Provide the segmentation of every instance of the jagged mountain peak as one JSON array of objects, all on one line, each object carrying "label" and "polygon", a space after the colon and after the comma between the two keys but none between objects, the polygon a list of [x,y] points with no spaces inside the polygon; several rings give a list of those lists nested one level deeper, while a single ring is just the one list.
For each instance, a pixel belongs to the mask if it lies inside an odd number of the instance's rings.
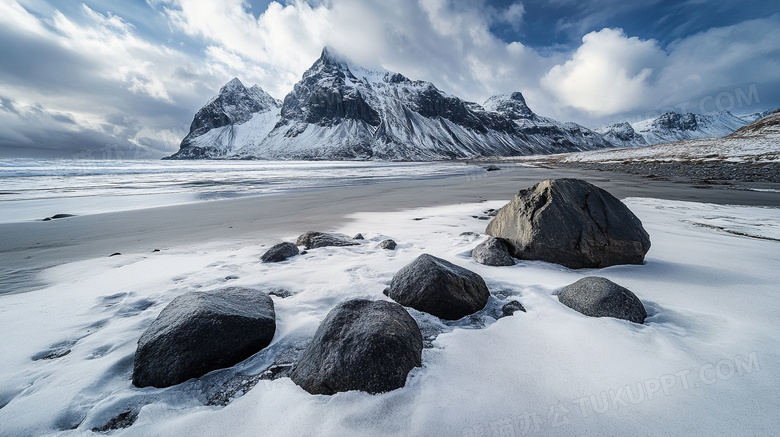
[{"label": "jagged mountain peak", "polygon": [[255,87],[245,90],[238,80],[225,87],[235,92],[221,94],[214,103],[196,114],[191,134],[182,143],[181,149],[173,158],[350,159],[430,160],[492,156],[513,156],[537,153],[556,153],[611,147],[610,143],[594,132],[573,123],[563,123],[535,115],[528,107],[522,94],[518,92],[495,96],[486,102],[488,109],[443,92],[430,82],[410,79],[382,68],[363,68],[329,47],[324,47],[321,54],[284,99],[280,109],[269,113],[237,111],[243,117],[233,117],[233,110],[246,103],[262,106],[255,94],[270,97]]},{"label": "jagged mountain peak", "polygon": [[219,94],[223,94],[236,91],[241,91],[246,89],[243,83],[236,77],[234,77],[224,85],[220,89]]},{"label": "jagged mountain peak", "polygon": [[528,106],[521,92],[514,92],[506,93],[493,96],[486,100],[483,106],[486,111],[503,113],[513,119],[522,118],[531,118],[535,115],[531,109]]}]

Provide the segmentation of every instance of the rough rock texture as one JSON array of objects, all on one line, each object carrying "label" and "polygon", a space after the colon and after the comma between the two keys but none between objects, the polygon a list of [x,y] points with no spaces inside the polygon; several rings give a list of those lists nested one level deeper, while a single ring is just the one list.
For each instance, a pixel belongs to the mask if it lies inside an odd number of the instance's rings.
[{"label": "rough rock texture", "polygon": [[650,246],[650,239],[641,222],[624,204],[607,192],[585,181],[574,179],[556,179],[544,181],[519,192],[510,203],[501,208],[496,216],[487,226],[486,234],[505,239],[513,256],[525,260],[540,260],[560,264],[570,268],[598,268],[621,264],[641,264]]},{"label": "rough rock texture", "polygon": [[272,340],[276,327],[273,300],[266,294],[256,290],[234,287],[207,292],[190,292],[177,297],[167,305],[138,341],[133,370],[133,383],[137,386],[167,387],[201,376],[213,370],[234,365],[266,347]]},{"label": "rough rock texture", "polygon": [[515,265],[515,260],[511,255],[507,246],[502,240],[494,237],[489,237],[473,249],[471,256],[472,259],[481,264],[492,266],[510,266]]},{"label": "rough rock texture", "polygon": [[517,311],[526,312],[526,311],[522,304],[516,300],[513,300],[501,307],[502,315],[505,317],[514,315]]},{"label": "rough rock texture", "polygon": [[306,250],[323,247],[334,246],[350,246],[359,245],[359,243],[345,235],[334,233],[326,233],[310,231],[298,237],[296,244],[299,246],[304,246]]},{"label": "rough rock texture", "polygon": [[362,233],[358,233],[352,238],[355,240],[364,240],[364,235],[363,237]]},{"label": "rough rock texture", "polygon": [[299,254],[299,249],[294,243],[284,242],[276,245],[271,248],[262,255],[261,260],[262,262],[267,263],[280,262]]},{"label": "rough rock texture", "polygon": [[380,243],[380,248],[388,250],[393,250],[397,247],[397,243],[393,240],[392,239],[388,239],[383,241]]},{"label": "rough rock texture", "polygon": [[291,380],[311,394],[330,394],[352,390],[358,390],[374,393],[390,391],[404,386],[409,371],[414,367],[421,366],[422,334],[416,322],[402,306],[392,302],[357,299],[340,303],[324,319],[291,374]]},{"label": "rough rock texture", "polygon": [[595,317],[611,317],[618,318],[641,324],[647,316],[646,310],[637,296],[629,290],[602,277],[586,277],[563,288],[558,297],[561,303],[585,315]]},{"label": "rough rock texture", "polygon": [[423,254],[397,272],[393,278],[390,287],[385,290],[385,294],[402,305],[408,306],[446,320],[456,320],[480,310],[487,304],[490,294],[482,277],[471,271],[439,258],[427,254]]}]

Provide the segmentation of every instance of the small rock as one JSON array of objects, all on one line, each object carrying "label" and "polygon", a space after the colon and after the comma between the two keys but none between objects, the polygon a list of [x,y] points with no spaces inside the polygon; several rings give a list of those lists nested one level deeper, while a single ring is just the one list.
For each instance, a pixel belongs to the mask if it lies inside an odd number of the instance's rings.
[{"label": "small rock", "polygon": [[507,246],[501,239],[493,237],[488,237],[487,239],[474,248],[471,254],[471,258],[478,263],[491,266],[511,266],[515,265],[515,260],[511,255]]},{"label": "small rock", "polygon": [[479,233],[471,232],[463,232],[458,236],[465,237],[469,237],[481,235]]},{"label": "small rock", "polygon": [[273,301],[268,295],[259,291],[236,287],[231,287],[214,291],[204,292],[196,291],[183,294],[169,303],[139,339],[133,367],[133,384],[138,387],[152,386],[162,388],[178,384],[192,378],[197,378],[213,370],[235,365],[269,345],[273,337],[276,327]]},{"label": "small rock", "polygon": [[392,239],[388,239],[383,241],[380,243],[380,248],[388,250],[394,250],[397,246],[396,242]]},{"label": "small rock", "polygon": [[71,214],[56,214],[52,216],[44,218],[42,221],[50,221],[56,219],[60,219],[64,218],[75,217],[75,215]]},{"label": "small rock", "polygon": [[605,278],[599,277],[585,277],[563,288],[558,296],[559,301],[565,305],[585,315],[593,317],[612,317],[627,320],[635,323],[642,324],[647,316],[646,311],[640,299],[629,290]]},{"label": "small rock", "polygon": [[331,394],[358,389],[370,393],[388,392],[404,386],[409,372],[415,367],[421,366],[422,334],[416,322],[403,307],[393,302],[358,299],[339,303],[323,320],[290,376],[293,382],[312,394]]},{"label": "small rock", "polygon": [[506,304],[502,308],[502,315],[506,317],[507,316],[512,316],[515,312],[519,311],[526,312],[525,308],[524,308],[520,302],[513,300]]},{"label": "small rock", "polygon": [[364,238],[365,237],[361,234],[363,233],[358,233],[352,238],[355,240],[363,240]]},{"label": "small rock", "polygon": [[501,168],[495,165],[492,164],[485,167],[485,170],[488,172],[494,171],[498,171],[502,169]]},{"label": "small rock", "polygon": [[105,432],[113,430],[121,429],[130,427],[135,422],[139,415],[138,411],[133,410],[129,410],[123,412],[109,420],[104,426],[100,427],[96,427],[92,428],[92,432]]},{"label": "small rock", "polygon": [[160,249],[155,249],[151,252],[154,253],[160,252]]},{"label": "small rock", "polygon": [[272,247],[261,256],[261,261],[264,263],[270,263],[281,262],[299,254],[299,249],[294,243],[284,242],[275,245]]},{"label": "small rock", "polygon": [[285,298],[289,297],[293,295],[293,293],[287,290],[281,289],[274,289],[268,292],[268,294],[272,296],[276,296],[281,298]]},{"label": "small rock", "polygon": [[397,302],[446,320],[456,320],[480,310],[485,307],[490,295],[489,291],[482,277],[471,271],[439,258],[427,254],[423,254],[397,272],[393,278],[390,286],[384,293]]},{"label": "small rock", "polygon": [[354,246],[359,244],[347,236],[342,234],[315,232],[311,231],[303,234],[299,237],[296,243],[297,246],[304,246],[307,250],[324,247],[335,246]]},{"label": "small rock", "polygon": [[494,217],[498,214],[498,210],[496,209],[492,209],[492,208],[482,212],[486,215],[490,217]]},{"label": "small rock", "polygon": [[119,256],[122,254],[118,252],[114,252],[116,253],[112,253],[112,254],[108,256],[111,257],[115,256]]}]

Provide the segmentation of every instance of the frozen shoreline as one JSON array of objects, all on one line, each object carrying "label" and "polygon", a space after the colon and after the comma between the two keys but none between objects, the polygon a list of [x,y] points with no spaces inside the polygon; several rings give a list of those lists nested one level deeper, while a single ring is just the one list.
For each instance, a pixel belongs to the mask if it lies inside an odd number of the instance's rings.
[{"label": "frozen shoreline", "polygon": [[[50,285],[33,292],[0,296],[1,348],[8,352],[0,367],[0,433],[79,435],[126,411],[138,411],[137,422],[113,435],[356,435],[513,435],[584,435],[610,434],[693,435],[731,434],[776,435],[780,427],[776,417],[779,352],[776,284],[780,263],[777,242],[754,237],[780,238],[778,208],[739,207],[630,197],[626,202],[646,226],[653,244],[644,264],[575,271],[543,262],[521,262],[509,268],[478,265],[467,257],[481,237],[461,236],[463,232],[483,232],[487,221],[472,217],[507,200],[475,201],[394,211],[347,213],[327,230],[365,234],[366,240],[358,247],[316,249],[281,264],[260,264],[263,238],[192,242],[155,253],[145,251],[89,258],[45,270],[43,279]],[[286,378],[259,382],[234,395],[226,406],[207,404],[216,389],[262,372],[281,354],[305,343],[325,315],[339,301],[351,298],[386,299],[382,292],[394,273],[420,253],[432,253],[483,275],[493,296],[486,310],[448,327],[423,314],[412,313],[441,330],[402,389],[374,396],[358,392],[312,397]],[[277,334],[270,348],[237,365],[167,389],[138,389],[129,385],[136,340],[164,306],[179,294],[196,289],[215,289],[230,285],[287,291],[293,296],[273,299],[277,310]],[[645,325],[582,316],[557,302],[556,290],[586,275],[602,275],[636,292],[649,312]],[[511,298],[519,300],[528,312],[496,320],[492,310]],[[299,233],[279,224],[276,238],[290,241]],[[394,252],[377,247],[383,238],[394,238],[400,245]]]}]

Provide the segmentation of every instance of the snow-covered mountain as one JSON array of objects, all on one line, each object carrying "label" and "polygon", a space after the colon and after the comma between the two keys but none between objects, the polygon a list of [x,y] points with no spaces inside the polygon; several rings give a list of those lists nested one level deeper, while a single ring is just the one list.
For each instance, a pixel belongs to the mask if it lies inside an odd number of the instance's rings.
[{"label": "snow-covered mountain", "polygon": [[247,88],[236,77],[221,88],[218,94],[196,113],[187,136],[182,140],[179,151],[169,159],[220,159],[233,155],[237,146],[264,139],[278,121],[282,103],[269,95],[257,85]]},{"label": "snow-covered mountain", "polygon": [[644,137],[636,132],[628,122],[622,122],[603,128],[597,129],[596,132],[602,135],[609,142],[619,147],[636,147],[645,146],[648,144]]},{"label": "snow-covered mountain", "polygon": [[601,134],[609,141],[619,147],[635,147],[702,138],[719,138],[730,134],[736,130],[766,115],[771,111],[743,116],[736,116],[727,111],[722,111],[712,115],[705,115],[690,113],[681,114],[674,112],[669,112],[656,117],[630,124],[626,122],[619,123],[595,130]]},{"label": "snow-covered mountain", "polygon": [[[313,159],[336,159],[429,160],[491,156],[510,156],[590,150],[614,146],[595,132],[574,123],[562,123],[534,114],[519,92],[490,97],[484,106],[462,100],[439,90],[430,82],[411,80],[400,74],[381,69],[371,70],[355,65],[326,47],[319,58],[285,98],[277,117],[273,99],[265,99],[263,105],[236,80],[223,87],[218,96],[196,114],[190,133],[182,142],[181,150],[171,158]],[[262,112],[254,112],[250,107],[255,101]]]},{"label": "snow-covered mountain", "polygon": [[630,148],[595,151],[568,155],[563,160],[569,162],[608,162],[631,161],[675,161],[726,160],[732,162],[746,162],[750,163],[773,162],[780,162],[780,109],[770,115],[745,126],[722,138],[705,138],[653,145],[648,147]]}]

